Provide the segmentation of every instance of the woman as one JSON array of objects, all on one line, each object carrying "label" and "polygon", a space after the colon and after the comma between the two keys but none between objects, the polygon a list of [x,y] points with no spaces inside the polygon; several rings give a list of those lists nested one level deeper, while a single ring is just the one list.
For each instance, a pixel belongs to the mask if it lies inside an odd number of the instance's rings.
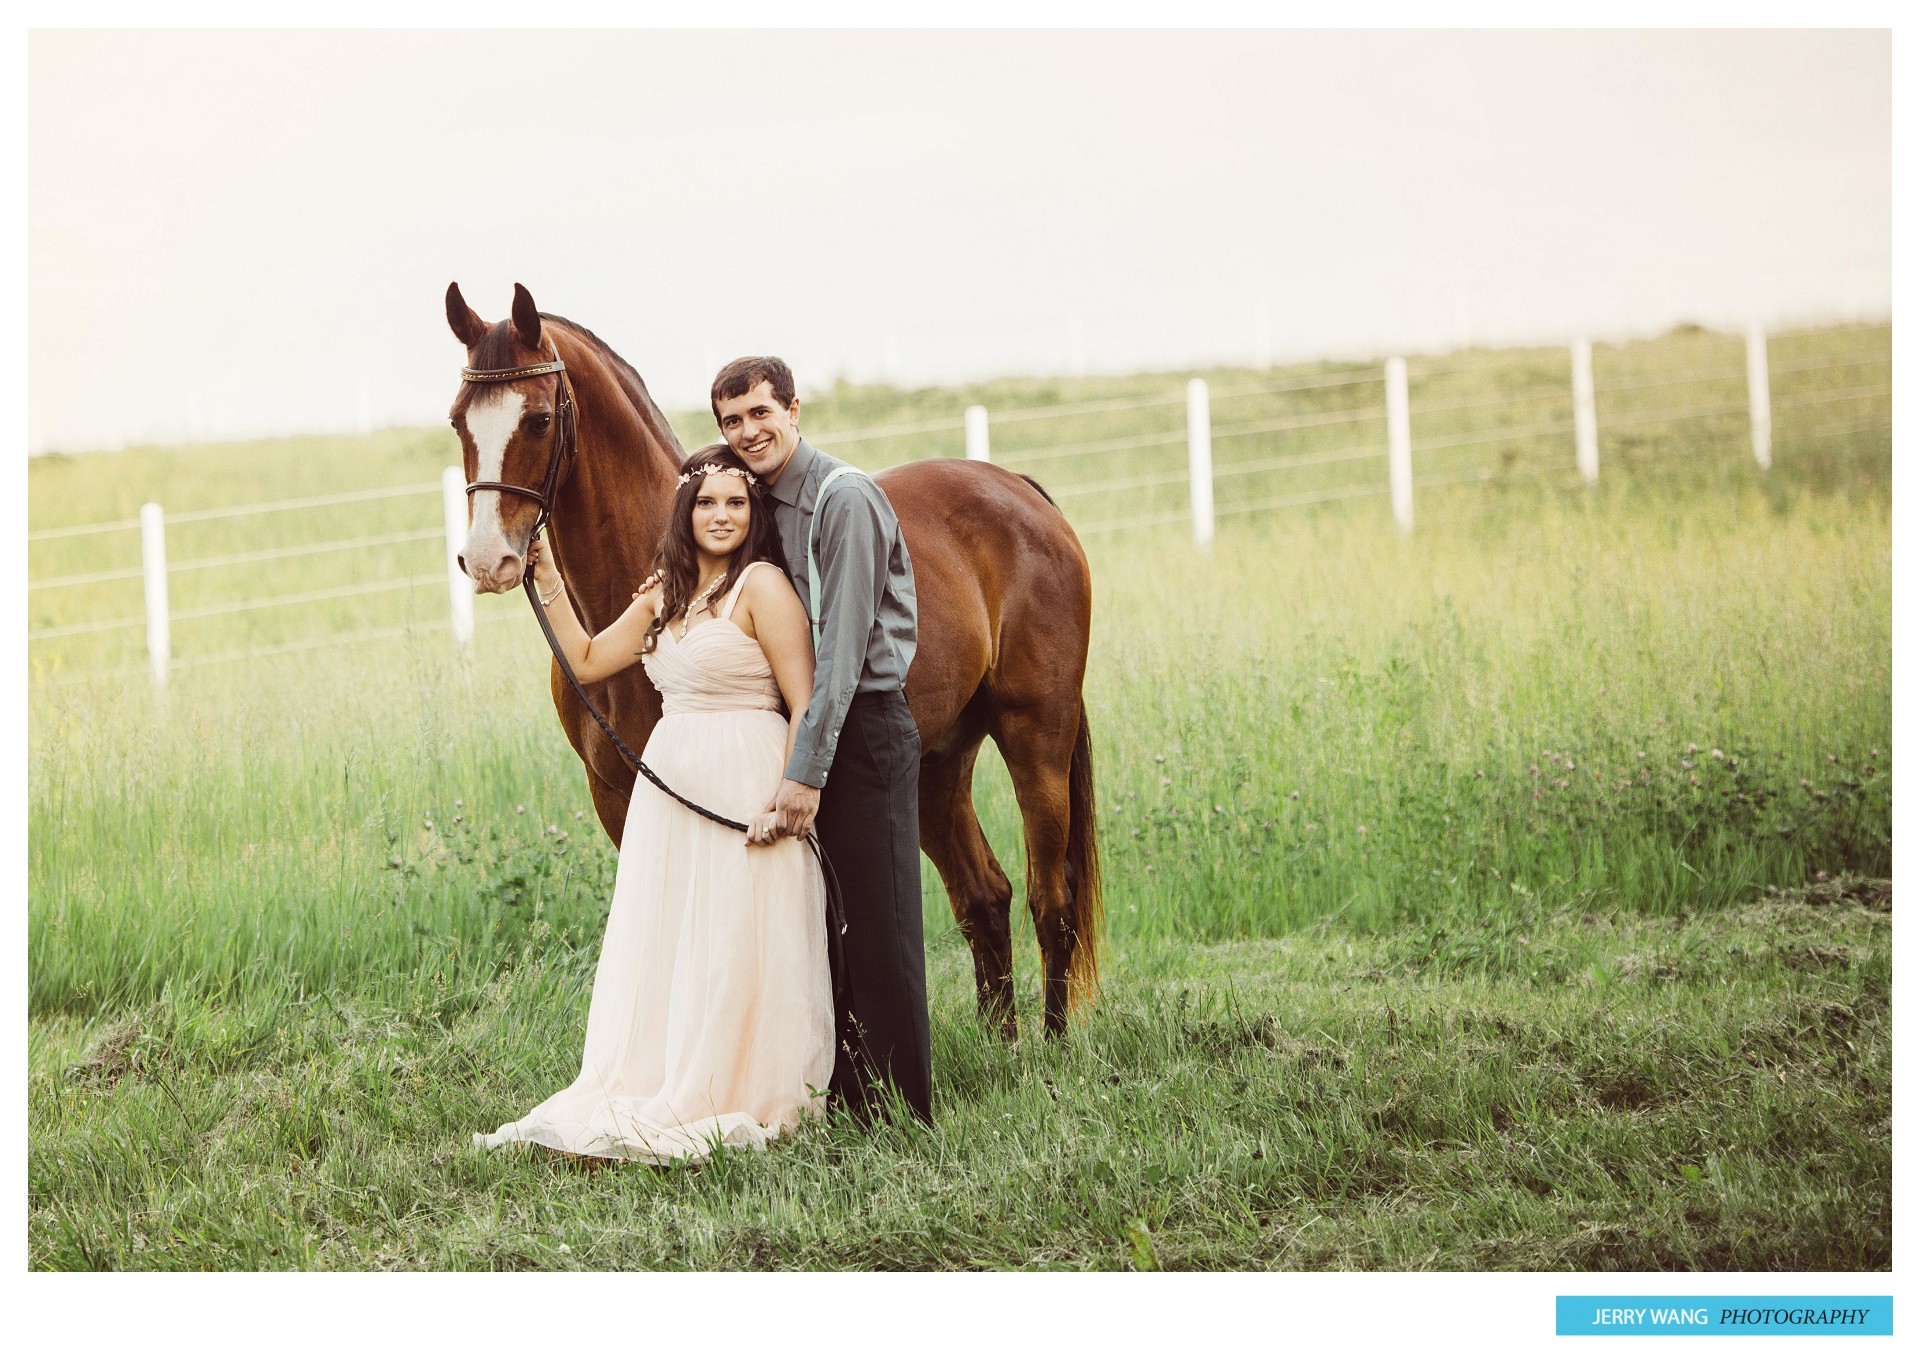
[{"label": "woman", "polygon": [[477,1146],[525,1140],[573,1154],[657,1162],[705,1155],[714,1143],[758,1147],[821,1106],[833,1065],[833,1017],[821,873],[804,840],[774,838],[771,802],[811,693],[813,659],[805,612],[787,576],[770,502],[737,454],[721,443],[687,457],[656,564],[661,580],[600,634],[589,637],[561,595],[564,585],[540,541],[529,550],[535,584],[566,657],[584,684],[600,680],[640,660],[663,697],[664,714],[644,748],[643,759],[674,791],[722,815],[751,823],[748,836],[707,820],[640,780],[634,785],[588,1018],[582,1068],[577,1080],[517,1121],[474,1139]]}]

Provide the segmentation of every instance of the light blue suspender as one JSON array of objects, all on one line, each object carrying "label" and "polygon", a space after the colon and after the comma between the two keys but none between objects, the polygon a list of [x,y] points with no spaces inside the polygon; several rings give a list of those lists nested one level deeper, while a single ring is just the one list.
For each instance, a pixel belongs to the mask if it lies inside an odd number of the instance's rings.
[{"label": "light blue suspender", "polygon": [[833,469],[822,482],[816,496],[815,507],[810,517],[807,544],[807,556],[811,626],[814,649],[817,655],[822,633],[821,600],[821,578],[814,547],[815,529],[828,487],[840,476],[861,473],[855,466],[842,465]]}]

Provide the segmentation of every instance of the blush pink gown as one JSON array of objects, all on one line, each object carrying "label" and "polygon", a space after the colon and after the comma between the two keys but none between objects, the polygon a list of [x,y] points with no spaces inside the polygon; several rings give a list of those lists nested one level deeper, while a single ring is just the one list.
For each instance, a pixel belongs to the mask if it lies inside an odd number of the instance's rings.
[{"label": "blush pink gown", "polygon": [[[835,1057],[823,882],[816,859],[800,839],[750,847],[742,834],[708,821],[639,779],[633,790],[587,1022],[582,1068],[575,1081],[517,1121],[473,1138],[477,1147],[524,1141],[575,1154],[660,1163],[707,1154],[716,1144],[759,1148],[807,1114],[820,1112]],[[739,583],[715,618],[692,627],[683,641],[668,627],[643,662],[665,705],[642,755],[646,763],[681,794],[733,820],[748,820],[767,805],[783,775],[787,726],[777,686],[761,647],[730,620]]]}]

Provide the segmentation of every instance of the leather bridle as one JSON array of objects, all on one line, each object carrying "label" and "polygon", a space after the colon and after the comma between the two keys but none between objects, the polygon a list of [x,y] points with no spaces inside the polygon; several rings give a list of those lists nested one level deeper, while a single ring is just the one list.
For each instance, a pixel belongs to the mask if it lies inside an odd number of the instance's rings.
[{"label": "leather bridle", "polygon": [[574,403],[564,364],[550,335],[547,342],[553,355],[551,361],[524,366],[487,370],[463,366],[460,373],[463,383],[497,384],[536,378],[551,374],[557,377],[554,407],[555,422],[553,446],[539,489],[498,481],[474,481],[465,486],[469,496],[480,490],[490,490],[532,498],[541,510],[528,540],[535,537],[550,519],[557,490],[573,463],[577,450],[577,422]]}]

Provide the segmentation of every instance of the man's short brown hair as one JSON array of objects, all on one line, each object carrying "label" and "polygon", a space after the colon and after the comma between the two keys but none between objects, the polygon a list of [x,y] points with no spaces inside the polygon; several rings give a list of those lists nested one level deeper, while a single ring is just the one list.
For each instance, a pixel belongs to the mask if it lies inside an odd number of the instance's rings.
[{"label": "man's short brown hair", "polygon": [[769,384],[774,398],[782,408],[790,407],[795,397],[795,381],[791,370],[781,358],[767,356],[740,357],[724,366],[715,378],[710,391],[710,403],[717,420],[719,401],[746,395],[763,381]]}]

